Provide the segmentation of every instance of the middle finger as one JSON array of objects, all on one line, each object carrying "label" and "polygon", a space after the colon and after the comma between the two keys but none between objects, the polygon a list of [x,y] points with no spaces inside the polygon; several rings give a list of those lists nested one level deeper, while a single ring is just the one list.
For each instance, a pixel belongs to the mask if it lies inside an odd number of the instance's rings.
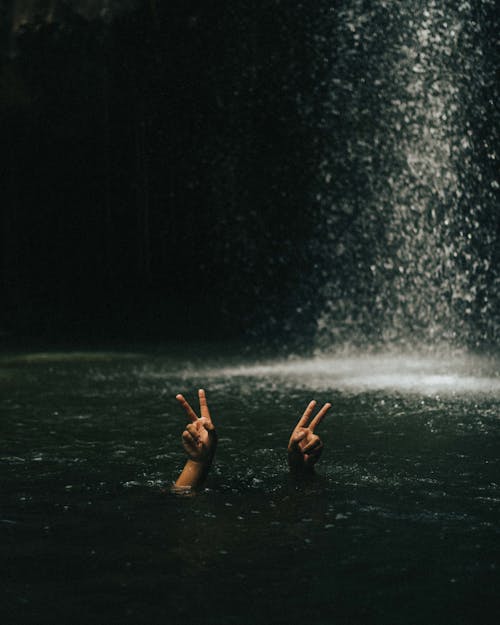
[{"label": "middle finger", "polygon": [[331,403],[325,403],[324,405],[315,417],[314,417],[309,426],[309,428],[312,432],[319,425],[324,418],[326,414],[331,407]]}]

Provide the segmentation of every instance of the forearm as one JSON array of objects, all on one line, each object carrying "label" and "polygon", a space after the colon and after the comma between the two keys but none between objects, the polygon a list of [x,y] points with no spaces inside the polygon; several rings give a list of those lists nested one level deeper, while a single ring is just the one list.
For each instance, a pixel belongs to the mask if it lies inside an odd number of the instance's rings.
[{"label": "forearm", "polygon": [[188,459],[182,471],[174,485],[177,488],[196,488],[203,483],[210,469],[212,461],[196,461]]}]

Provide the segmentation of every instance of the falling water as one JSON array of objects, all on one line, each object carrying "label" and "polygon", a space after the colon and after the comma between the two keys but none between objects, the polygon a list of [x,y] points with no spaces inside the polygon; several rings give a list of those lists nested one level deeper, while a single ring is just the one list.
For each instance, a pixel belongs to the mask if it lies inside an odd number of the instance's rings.
[{"label": "falling water", "polygon": [[315,36],[317,52],[316,71],[324,77],[306,116],[314,117],[322,151],[314,197],[320,217],[317,231],[318,259],[315,269],[324,304],[317,318],[317,344],[322,352],[348,345],[395,346],[402,348],[498,346],[500,275],[494,262],[497,257],[498,197],[497,145],[494,141],[494,59],[488,15],[492,16],[493,2],[430,0],[422,3],[402,2],[378,2],[374,6],[358,0],[343,3],[339,11],[327,10],[322,16],[323,24]]},{"label": "falling water", "polygon": [[[249,306],[262,307],[264,317],[287,308],[301,317],[293,333],[306,343],[308,321],[303,319],[314,310],[317,358],[273,357],[265,362],[222,344],[188,342],[175,325],[177,344],[158,345],[137,353],[128,344],[123,350],[0,354],[0,409],[2,414],[2,508],[0,554],[6,565],[0,623],[51,624],[294,625],[296,623],[496,623],[498,620],[498,520],[500,516],[500,362],[497,354],[465,354],[448,360],[440,354],[418,353],[423,346],[494,347],[500,337],[499,217],[496,205],[496,103],[500,101],[493,78],[498,20],[491,0],[321,0],[320,2],[136,3],[145,6],[148,20],[129,23],[130,30],[103,30],[109,64],[102,75],[105,93],[135,95],[135,89],[112,90],[116,72],[137,83],[138,117],[102,106],[110,130],[104,152],[116,137],[137,128],[140,139],[147,137],[149,111],[151,133],[166,141],[150,145],[159,168],[126,186],[127,171],[108,180],[125,185],[115,197],[116,212],[125,221],[133,214],[122,204],[128,191],[151,199],[151,231],[166,232],[151,249],[157,262],[169,245],[180,239],[185,266],[173,287],[179,307],[189,290],[180,290],[197,263],[216,255],[215,274],[205,274],[196,281],[191,305],[216,322],[228,294]],[[206,486],[196,497],[178,497],[169,492],[185,460],[180,433],[186,424],[174,395],[183,391],[191,402],[196,388],[205,387],[220,443]],[[285,451],[290,433],[311,397],[334,405],[319,431],[325,446],[316,475],[289,476]],[[20,28],[37,11],[45,22],[60,21],[71,6],[80,18],[105,20],[136,2],[78,0],[10,2],[13,29]],[[193,211],[193,222],[170,218],[170,206],[179,202],[178,215],[195,205],[188,190],[159,183],[183,173],[191,182],[198,167],[189,165],[193,146],[204,144],[202,161],[220,208],[208,220],[218,225],[207,233],[197,222],[203,210]],[[53,85],[63,85],[90,109],[94,93],[76,89],[97,76],[91,54],[83,82],[48,82],[49,105],[32,98],[50,138],[86,119],[77,106],[52,108]],[[94,206],[71,205],[69,188],[75,178],[68,141],[53,143],[67,147],[69,165],[51,182],[69,178],[60,192],[61,204],[33,206],[59,233],[64,211],[89,212],[83,236],[99,266]],[[68,250],[52,266],[65,300],[71,271],[80,279],[86,255],[75,265]],[[41,55],[28,35],[28,59],[47,58],[49,80],[64,48],[40,47],[51,54]],[[291,199],[312,190],[304,221],[298,221],[297,232],[280,227],[298,216]],[[179,58],[197,46],[210,61],[190,73],[191,62],[175,66]],[[202,231],[200,254],[179,235],[178,222]],[[199,294],[202,288],[212,288],[206,275],[222,276],[222,285],[209,308]],[[65,32],[75,48],[89,37],[79,19]],[[156,44],[125,56],[131,31]],[[201,95],[218,115],[197,115],[189,94]],[[124,231],[114,223],[117,262],[126,262]],[[181,107],[200,144],[170,127],[182,123]],[[21,174],[12,178],[24,189],[30,162],[38,166],[42,159],[18,161]],[[58,28],[34,28],[43,41],[65,40]],[[75,145],[84,136],[95,154],[103,144],[89,140],[98,134],[68,135]],[[76,152],[84,183],[94,178],[83,165],[90,152]],[[22,192],[16,192],[10,222],[15,224],[21,212]],[[175,169],[174,137],[189,158]],[[297,129],[288,97],[298,106],[305,128]],[[48,112],[73,119],[68,126],[52,125]],[[294,185],[294,163],[304,160],[304,179]],[[117,161],[116,171],[134,161],[134,152]],[[201,80],[201,89],[186,90],[185,82]],[[33,258],[43,267],[41,246],[25,262]],[[287,314],[276,315],[275,327],[287,324]],[[329,353],[359,346],[360,354]],[[267,115],[282,106],[283,120]],[[24,245],[11,256],[20,265]],[[211,58],[215,40],[224,52]],[[277,199],[276,221],[267,217]],[[280,83],[283,65],[294,66]],[[37,236],[49,248],[40,224]],[[161,126],[169,110],[179,112]],[[147,169],[142,147],[139,169]],[[210,25],[216,38],[203,38]],[[287,162],[285,144],[295,157]],[[59,273],[59,265],[67,264],[69,273]],[[136,292],[137,306],[148,307]]]}]

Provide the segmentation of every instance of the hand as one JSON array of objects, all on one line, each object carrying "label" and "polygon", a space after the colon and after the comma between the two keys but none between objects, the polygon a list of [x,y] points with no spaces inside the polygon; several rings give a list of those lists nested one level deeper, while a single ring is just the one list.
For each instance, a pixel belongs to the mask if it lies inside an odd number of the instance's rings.
[{"label": "hand", "polygon": [[182,440],[183,446],[189,459],[196,462],[211,462],[215,453],[217,438],[215,427],[211,419],[204,390],[200,389],[198,393],[199,397],[201,418],[196,414],[182,394],[177,394],[176,398],[184,408],[191,421],[186,427],[182,435]]},{"label": "hand", "polygon": [[326,403],[307,426],[309,420],[316,405],[316,401],[312,400],[309,404],[293,431],[288,444],[288,462],[291,469],[298,470],[306,470],[313,471],[315,463],[318,461],[323,449],[323,444],[319,436],[314,433],[315,428],[319,425],[331,407],[331,403]]},{"label": "hand", "polygon": [[184,408],[190,420],[182,435],[182,443],[188,457],[186,464],[175,484],[175,487],[186,488],[193,488],[199,485],[205,478],[210,468],[215,452],[217,444],[217,435],[209,412],[204,389],[198,391],[200,406],[200,418],[194,411],[182,394],[178,394],[176,398]]}]

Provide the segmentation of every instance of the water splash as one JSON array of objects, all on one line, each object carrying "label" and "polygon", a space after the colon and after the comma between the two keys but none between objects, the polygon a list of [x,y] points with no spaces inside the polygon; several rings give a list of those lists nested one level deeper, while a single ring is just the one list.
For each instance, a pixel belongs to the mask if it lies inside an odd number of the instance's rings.
[{"label": "water splash", "polygon": [[[488,124],[494,117],[494,58],[488,33],[493,4],[488,0],[474,3],[433,0],[417,4],[407,2],[379,2],[367,12],[364,2],[354,0],[326,19],[317,40],[323,74],[328,76],[312,114],[321,120],[323,153],[317,182],[318,230],[319,249],[316,276],[324,304],[317,318],[316,342],[321,353],[347,345],[395,345],[407,348],[448,345],[474,347],[497,344],[500,336],[500,275],[496,267],[498,219],[497,201],[498,179],[495,133]],[[336,47],[328,56],[328,41]]]},{"label": "water splash", "polygon": [[248,378],[260,378],[294,388],[310,388],[317,392],[343,391],[347,392],[382,391],[463,397],[469,395],[491,395],[495,397],[500,395],[500,363],[491,359],[473,358],[455,358],[451,360],[419,355],[394,356],[393,354],[380,354],[376,355],[345,356],[332,356],[307,359],[295,359],[264,363],[247,364],[233,367],[214,368],[207,372],[207,377]]}]

